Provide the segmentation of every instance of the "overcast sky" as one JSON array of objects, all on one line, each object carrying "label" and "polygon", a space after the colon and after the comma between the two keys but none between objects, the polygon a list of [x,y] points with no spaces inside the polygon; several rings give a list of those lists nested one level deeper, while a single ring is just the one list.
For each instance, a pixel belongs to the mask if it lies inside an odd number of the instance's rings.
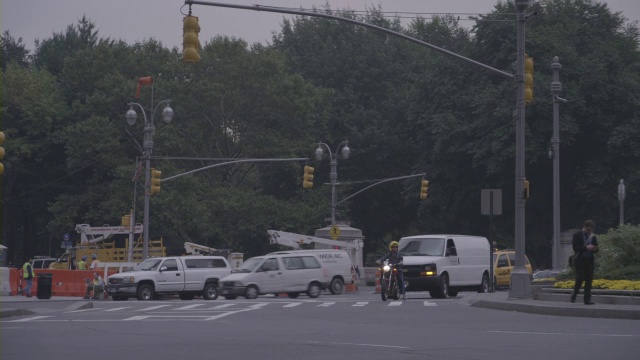
[{"label": "overcast sky", "polygon": [[[28,49],[34,50],[34,40],[49,38],[55,32],[63,32],[69,24],[75,24],[84,15],[95,24],[100,36],[125,40],[128,44],[154,37],[168,47],[181,46],[182,40],[182,15],[179,10],[185,2],[182,0],[0,0],[0,24],[2,31],[9,30],[13,38],[22,38]],[[434,13],[461,13],[482,14],[491,12],[497,0],[219,0],[215,2],[248,5],[258,4],[274,6],[311,9],[313,5],[319,6],[328,3],[332,9],[344,9],[363,10],[367,7],[382,5],[383,11]],[[270,42],[272,33],[280,30],[283,14],[194,5],[192,9],[194,15],[199,17],[201,29],[200,40],[205,41],[219,34],[245,39],[248,43],[258,42]],[[640,21],[640,0],[603,0],[613,12],[622,12],[625,17],[633,21]],[[462,25],[473,24],[468,21],[461,21]]]}]

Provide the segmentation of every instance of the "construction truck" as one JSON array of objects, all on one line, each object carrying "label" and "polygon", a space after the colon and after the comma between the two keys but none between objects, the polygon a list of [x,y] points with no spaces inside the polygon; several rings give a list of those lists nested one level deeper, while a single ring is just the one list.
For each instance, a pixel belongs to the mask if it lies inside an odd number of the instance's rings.
[{"label": "construction truck", "polygon": [[[143,228],[142,224],[135,224],[135,226],[131,226],[129,216],[125,215],[120,226],[114,226],[104,225],[100,227],[93,227],[87,224],[77,224],[75,229],[80,235],[80,241],[76,247],[67,248],[65,252],[59,257],[57,261],[49,266],[50,269],[65,269],[72,270],[76,269],[77,262],[81,260],[83,256],[87,256],[87,267],[88,269],[92,261],[92,255],[96,255],[97,260],[101,262],[113,263],[124,262],[141,262],[143,259],[143,241],[142,236]],[[166,251],[161,238],[160,240],[149,240],[149,257],[161,257],[166,256]],[[134,241],[130,243],[129,237],[108,242],[107,241],[115,235],[128,235],[133,234]]]},{"label": "construction truck", "polygon": [[231,266],[232,269],[238,269],[242,265],[243,261],[243,253],[231,252],[231,249],[218,249],[197,244],[190,242],[185,242],[184,245],[186,255],[208,255],[221,256],[225,257]]}]

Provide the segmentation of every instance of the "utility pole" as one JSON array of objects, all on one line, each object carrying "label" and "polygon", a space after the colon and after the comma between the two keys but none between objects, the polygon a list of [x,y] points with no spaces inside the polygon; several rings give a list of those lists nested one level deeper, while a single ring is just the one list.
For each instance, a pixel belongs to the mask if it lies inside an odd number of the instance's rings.
[{"label": "utility pole", "polygon": [[524,81],[525,65],[525,22],[528,16],[524,13],[531,0],[514,0],[517,11],[517,69],[515,78],[517,86],[516,107],[516,159],[515,190],[515,245],[516,265],[512,271],[511,280],[511,289],[509,293],[509,298],[530,298],[532,295],[530,281],[530,275],[525,266],[525,197],[524,192],[525,170],[525,85]]}]

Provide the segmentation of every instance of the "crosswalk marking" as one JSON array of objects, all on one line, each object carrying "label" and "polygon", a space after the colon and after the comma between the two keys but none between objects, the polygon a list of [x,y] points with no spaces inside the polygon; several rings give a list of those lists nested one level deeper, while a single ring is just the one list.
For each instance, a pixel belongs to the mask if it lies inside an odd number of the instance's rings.
[{"label": "crosswalk marking", "polygon": [[337,303],[335,302],[324,302],[326,303],[319,304],[318,307],[328,307],[333,305]]},{"label": "crosswalk marking", "polygon": [[424,306],[437,306],[437,304],[435,303],[431,303],[427,301],[424,301]]},{"label": "crosswalk marking", "polygon": [[285,305],[282,307],[288,308],[298,306],[303,304],[300,302],[296,303],[290,303],[286,305]]},{"label": "crosswalk marking", "polygon": [[370,302],[357,302],[351,306],[357,307],[361,307],[365,306]]},{"label": "crosswalk marking", "polygon": [[271,303],[256,303],[258,304],[254,304],[248,307],[251,309],[258,309],[266,306],[270,304]]},{"label": "crosswalk marking", "polygon": [[192,309],[203,305],[205,305],[201,303],[199,304],[195,304],[184,306],[173,310],[187,310]]},{"label": "crosswalk marking", "polygon": [[32,317],[26,318],[23,319],[7,321],[10,322],[25,322],[29,321],[38,320],[51,317],[53,316],[36,316]]},{"label": "crosswalk marking", "polygon": [[134,316],[129,318],[123,319],[123,321],[137,321],[146,319],[150,317],[151,316]]},{"label": "crosswalk marking", "polygon": [[158,309],[169,306],[171,305],[169,304],[165,305],[160,305],[154,306],[147,308],[139,309],[136,311],[149,311]]},{"label": "crosswalk marking", "polygon": [[398,306],[402,305],[402,301],[394,301],[390,302],[388,306]]},{"label": "crosswalk marking", "polygon": [[211,310],[220,309],[233,306],[236,304],[232,303],[227,303],[229,304],[224,304],[215,306],[211,308]]},{"label": "crosswalk marking", "polygon": [[82,312],[93,311],[102,310],[99,308],[90,308],[86,309],[82,309],[78,310],[68,311],[65,313],[77,313]]},{"label": "crosswalk marking", "polygon": [[106,312],[110,312],[117,311],[129,308],[131,307],[118,307],[120,308],[115,308],[104,310]]}]

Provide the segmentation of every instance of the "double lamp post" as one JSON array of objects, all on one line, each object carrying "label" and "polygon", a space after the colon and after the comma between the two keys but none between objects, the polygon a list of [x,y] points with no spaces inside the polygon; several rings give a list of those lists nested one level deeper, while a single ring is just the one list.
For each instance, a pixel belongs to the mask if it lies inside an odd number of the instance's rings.
[{"label": "double lamp post", "polygon": [[[173,109],[169,106],[171,100],[163,100],[158,103],[152,112],[151,117],[147,117],[146,113],[142,105],[136,102],[129,102],[130,109],[126,113],[126,120],[129,125],[135,125],[137,118],[137,114],[133,107],[139,108],[143,115],[144,121],[143,157],[145,162],[144,206],[143,233],[143,260],[149,257],[149,207],[151,191],[150,166],[151,155],[153,151],[154,119],[157,112],[161,105],[165,105],[162,111],[162,118],[165,123],[169,123],[173,120],[174,113]],[[153,106],[153,94],[152,96],[152,108]],[[135,223],[134,217],[131,222]]]},{"label": "double lamp post", "polygon": [[327,150],[330,160],[330,174],[331,196],[331,224],[332,226],[336,224],[336,217],[337,195],[336,191],[337,181],[337,164],[338,152],[341,152],[343,158],[347,160],[350,155],[351,151],[348,145],[348,141],[344,139],[336,148],[335,152],[332,152],[330,147],[325,143],[319,141],[315,154],[318,161],[322,160],[324,153],[323,146]]}]

